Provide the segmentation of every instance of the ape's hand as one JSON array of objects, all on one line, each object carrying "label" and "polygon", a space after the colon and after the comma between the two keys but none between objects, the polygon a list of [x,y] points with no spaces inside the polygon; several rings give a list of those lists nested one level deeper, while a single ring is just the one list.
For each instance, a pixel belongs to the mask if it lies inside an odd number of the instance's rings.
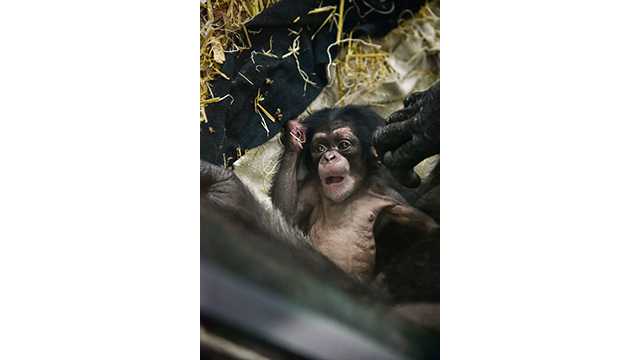
[{"label": "ape's hand", "polygon": [[404,102],[405,108],[390,115],[387,126],[377,129],[373,136],[373,144],[380,155],[384,164],[404,185],[412,187],[419,186],[420,180],[412,169],[419,163],[428,157],[439,153],[439,84],[428,90],[412,94],[406,98]]},{"label": "ape's hand", "polygon": [[295,120],[289,120],[285,125],[283,129],[282,140],[285,147],[285,151],[297,153],[302,151],[305,141],[306,143],[305,128],[299,121]]},{"label": "ape's hand", "polygon": [[247,209],[255,209],[257,202],[248,189],[232,171],[209,163],[201,160],[200,179],[201,203],[226,212],[244,216]]}]

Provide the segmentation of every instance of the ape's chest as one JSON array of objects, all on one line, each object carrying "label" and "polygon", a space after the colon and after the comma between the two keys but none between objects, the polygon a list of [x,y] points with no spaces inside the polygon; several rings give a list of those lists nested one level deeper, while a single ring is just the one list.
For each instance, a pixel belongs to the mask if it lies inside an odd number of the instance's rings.
[{"label": "ape's chest", "polygon": [[314,246],[343,248],[344,247],[351,247],[370,248],[375,244],[373,233],[373,226],[377,217],[374,212],[370,212],[370,214],[354,213],[345,212],[343,217],[332,219],[320,217],[312,224],[310,235]]},{"label": "ape's chest", "polygon": [[347,272],[361,278],[370,278],[373,272],[375,264],[375,250],[374,225],[378,216],[383,208],[390,203],[374,198],[372,199],[361,199],[355,200],[348,206],[342,208],[340,212],[326,214],[318,213],[313,216],[314,220],[309,233],[313,246]]},{"label": "ape's chest", "polygon": [[331,208],[317,209],[312,216],[311,232],[312,240],[319,245],[325,243],[330,243],[337,246],[349,244],[368,246],[373,242],[373,229],[377,218],[384,207],[389,205],[389,202],[372,196],[367,196],[353,199],[347,204]]},{"label": "ape's chest", "polygon": [[367,280],[372,277],[375,264],[375,240],[373,234],[373,226],[354,219],[352,222],[342,221],[338,223],[327,223],[323,221],[319,221],[313,224],[310,232],[310,236],[313,247],[332,261],[346,272],[354,276],[363,280]]}]

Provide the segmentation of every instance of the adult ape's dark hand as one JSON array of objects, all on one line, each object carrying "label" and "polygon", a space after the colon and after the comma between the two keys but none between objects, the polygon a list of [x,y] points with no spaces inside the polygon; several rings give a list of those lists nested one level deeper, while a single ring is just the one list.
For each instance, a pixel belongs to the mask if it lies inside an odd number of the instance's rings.
[{"label": "adult ape's dark hand", "polygon": [[394,113],[389,117],[387,125],[377,130],[373,136],[373,143],[376,149],[381,156],[383,164],[387,167],[400,182],[409,187],[416,187],[420,184],[420,180],[413,170],[416,165],[428,157],[439,153],[439,125],[440,95],[439,83],[427,90],[411,94],[404,101],[405,108]]},{"label": "adult ape's dark hand", "polygon": [[[248,189],[232,171],[205,161],[201,160],[200,173],[200,181],[201,205],[206,206],[225,213],[232,216],[241,216],[245,218],[255,217],[257,201]],[[250,208],[254,212],[248,211]]]}]

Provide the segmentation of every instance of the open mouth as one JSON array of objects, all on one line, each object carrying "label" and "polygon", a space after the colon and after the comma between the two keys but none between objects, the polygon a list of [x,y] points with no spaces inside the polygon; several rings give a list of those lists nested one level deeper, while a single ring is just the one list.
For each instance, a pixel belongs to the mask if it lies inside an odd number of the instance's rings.
[{"label": "open mouth", "polygon": [[344,177],[340,176],[329,176],[325,178],[325,184],[328,185],[342,182],[344,179]]}]

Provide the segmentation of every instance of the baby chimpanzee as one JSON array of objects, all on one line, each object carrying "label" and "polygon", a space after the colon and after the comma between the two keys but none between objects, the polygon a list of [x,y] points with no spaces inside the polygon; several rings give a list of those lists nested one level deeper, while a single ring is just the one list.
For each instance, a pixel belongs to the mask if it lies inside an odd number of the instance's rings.
[{"label": "baby chimpanzee", "polygon": [[283,139],[285,147],[271,190],[273,204],[295,225],[308,235],[313,247],[330,259],[346,272],[363,281],[371,281],[374,275],[376,254],[376,238],[387,225],[396,224],[428,236],[438,231],[438,226],[432,218],[412,206],[391,186],[392,178],[378,160],[371,142],[372,133],[384,123],[383,119],[366,107],[348,106],[341,108],[324,109],[313,114],[302,122],[290,121],[285,127]]}]

